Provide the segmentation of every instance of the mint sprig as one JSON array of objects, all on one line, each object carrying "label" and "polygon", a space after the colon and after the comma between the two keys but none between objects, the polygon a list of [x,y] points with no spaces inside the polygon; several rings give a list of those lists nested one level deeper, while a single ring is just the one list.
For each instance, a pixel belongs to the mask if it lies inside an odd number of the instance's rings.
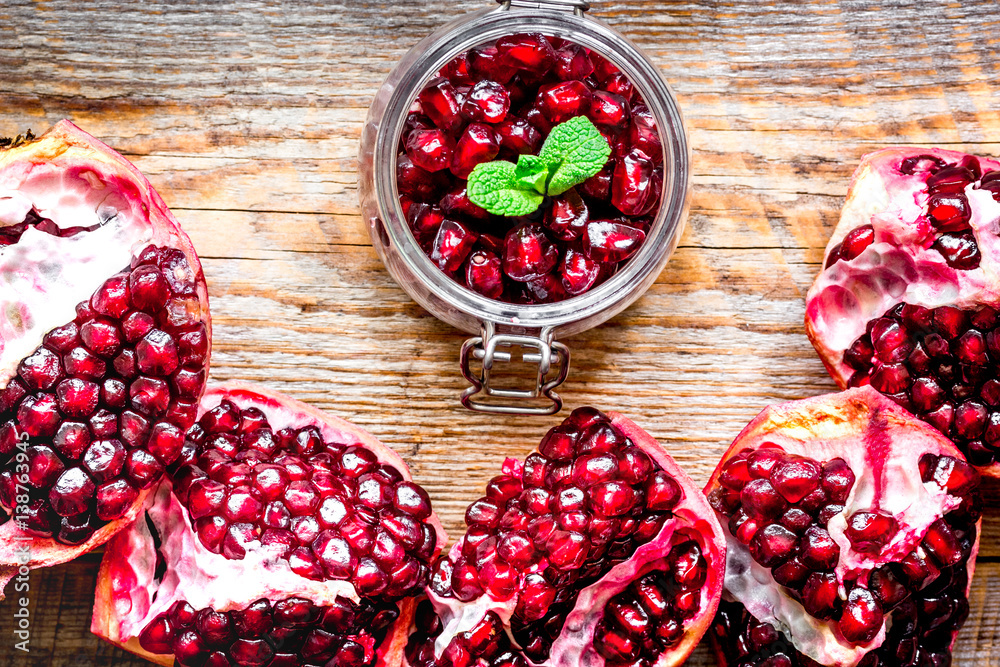
[{"label": "mint sprig", "polygon": [[611,156],[611,146],[587,117],[578,116],[554,127],[545,141],[538,155],[521,154],[516,165],[505,160],[478,164],[468,177],[467,194],[471,202],[491,213],[512,217],[527,215],[537,210],[545,196],[556,196],[585,181],[599,172]]}]

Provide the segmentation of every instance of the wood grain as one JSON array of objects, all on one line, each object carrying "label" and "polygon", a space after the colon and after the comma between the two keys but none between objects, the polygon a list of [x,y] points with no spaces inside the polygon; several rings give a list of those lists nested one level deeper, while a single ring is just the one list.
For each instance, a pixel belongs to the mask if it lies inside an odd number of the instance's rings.
[{"label": "wood grain", "polygon": [[[506,456],[527,454],[556,418],[495,418],[461,410],[457,354],[464,336],[419,309],[390,279],[369,245],[357,207],[356,154],[366,108],[382,80],[407,49],[448,17],[489,5],[488,0],[399,2],[233,0],[215,3],[5,0],[0,6],[0,135],[43,129],[65,116],[127,155],[146,173],[187,229],[204,260],[216,328],[212,378],[258,380],[360,424],[400,452],[429,492],[453,537],[462,533],[462,513]],[[691,217],[677,252],[654,286],[629,310],[596,330],[572,337],[573,369],[562,393],[569,407],[587,404],[620,410],[648,428],[698,481],[705,481],[726,444],[766,404],[828,392],[835,388],[803,333],[803,297],[815,274],[858,157],[884,144],[931,144],[991,155],[1000,153],[1000,18],[991,2],[678,0],[595,2],[594,12],[649,52],[673,87],[684,110],[694,154]],[[99,554],[75,562],[31,575],[32,654],[12,652],[13,603],[0,603],[0,662],[15,665],[144,665],[89,635],[89,607]],[[956,649],[955,665],[1000,665],[1000,522],[995,511],[986,523],[969,620]],[[688,664],[713,664],[701,649]]]}]

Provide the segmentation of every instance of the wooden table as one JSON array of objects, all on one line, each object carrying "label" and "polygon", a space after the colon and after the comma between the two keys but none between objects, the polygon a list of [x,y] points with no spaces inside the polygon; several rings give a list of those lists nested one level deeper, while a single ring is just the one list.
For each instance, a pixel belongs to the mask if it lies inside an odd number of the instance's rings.
[{"label": "wooden table", "polygon": [[[7,0],[0,5],[0,136],[45,129],[64,116],[121,151],[144,171],[185,226],[202,256],[212,297],[215,339],[212,378],[257,380],[362,425],[401,453],[431,495],[453,538],[462,534],[462,513],[507,456],[527,455],[557,418],[494,418],[461,409],[457,354],[465,335],[439,322],[408,299],[378,262],[358,213],[355,158],[366,108],[383,79],[406,50],[450,16],[489,5],[489,0],[399,2],[234,0],[228,3],[133,3]],[[693,150],[694,188],[689,226],[673,259],[643,299],[609,323],[566,341],[573,350],[572,375],[562,391],[568,407],[590,404],[625,412],[657,437],[699,482],[705,481],[727,444],[764,405],[835,390],[803,332],[803,297],[817,271],[851,174],[861,155],[885,144],[930,144],[985,154],[1000,154],[1000,21],[992,3],[718,0],[595,2],[594,12],[645,48],[672,84],[686,116]],[[28,657],[12,651],[13,603],[0,603],[0,663],[16,665],[137,665],[145,663],[100,642],[87,631],[99,553],[32,575],[32,651]],[[970,617],[956,648],[955,665],[1000,665],[1000,501],[985,525]],[[702,648],[688,664],[713,664]],[[1000,497],[1000,485],[988,484],[986,494]]]}]

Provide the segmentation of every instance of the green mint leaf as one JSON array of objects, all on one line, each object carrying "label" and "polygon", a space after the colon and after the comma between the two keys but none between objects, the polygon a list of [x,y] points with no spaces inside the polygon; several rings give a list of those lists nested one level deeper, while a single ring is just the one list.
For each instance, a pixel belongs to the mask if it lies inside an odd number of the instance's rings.
[{"label": "green mint leaf", "polygon": [[469,176],[467,184],[467,194],[471,202],[494,214],[511,217],[527,215],[537,210],[543,200],[543,196],[532,190],[524,189],[518,181],[516,174],[516,166],[512,163],[504,160],[478,164]]},{"label": "green mint leaf", "polygon": [[550,174],[548,166],[542,159],[537,156],[522,153],[519,157],[515,173],[518,183],[525,189],[529,189],[534,190],[543,195],[546,193],[546,187]]},{"label": "green mint leaf", "polygon": [[548,165],[550,175],[547,186],[547,194],[553,196],[561,194],[598,173],[606,164],[611,154],[611,147],[591,121],[586,116],[578,116],[554,127],[546,139],[538,157]]}]

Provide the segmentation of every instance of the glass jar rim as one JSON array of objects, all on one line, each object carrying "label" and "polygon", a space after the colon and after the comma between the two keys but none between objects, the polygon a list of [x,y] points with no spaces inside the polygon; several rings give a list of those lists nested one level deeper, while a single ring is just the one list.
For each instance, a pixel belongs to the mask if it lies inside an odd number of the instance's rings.
[{"label": "glass jar rim", "polygon": [[[577,330],[596,326],[595,316],[606,314],[600,322],[621,311],[645,291],[665,264],[677,244],[686,217],[688,201],[690,153],[681,113],[674,97],[658,69],[629,40],[595,18],[561,8],[502,6],[468,14],[444,25],[411,50],[419,56],[401,61],[400,83],[385,104],[385,124],[379,130],[374,149],[374,187],[383,229],[412,273],[445,303],[481,322],[491,322],[517,330],[553,328],[572,331],[574,322],[586,321],[590,324]],[[664,152],[664,180],[659,207],[644,244],[612,278],[584,294],[549,304],[512,304],[487,298],[456,282],[439,269],[421,249],[408,226],[398,201],[396,166],[399,142],[408,112],[424,86],[442,67],[464,51],[506,35],[529,31],[558,37],[591,49],[618,67],[639,91],[657,123]],[[449,322],[474,334],[463,322]]]}]

